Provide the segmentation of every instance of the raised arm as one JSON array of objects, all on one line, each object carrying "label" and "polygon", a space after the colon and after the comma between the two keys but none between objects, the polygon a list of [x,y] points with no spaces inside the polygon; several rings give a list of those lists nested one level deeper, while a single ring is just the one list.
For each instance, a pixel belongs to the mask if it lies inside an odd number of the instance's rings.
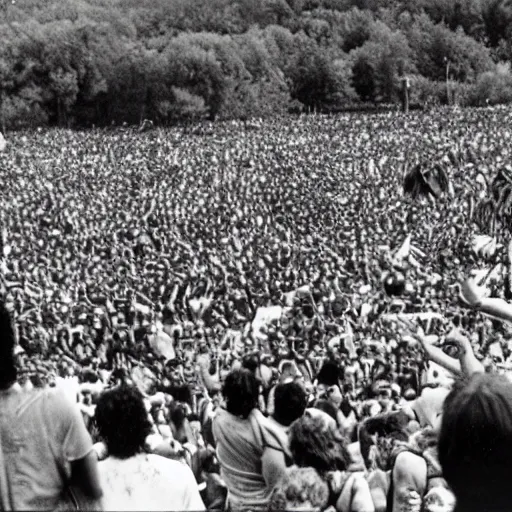
[{"label": "raised arm", "polygon": [[512,322],[512,305],[504,300],[499,298],[485,297],[485,288],[479,285],[472,279],[468,279],[461,284],[461,297],[466,304],[473,309],[481,312],[503,321]]}]

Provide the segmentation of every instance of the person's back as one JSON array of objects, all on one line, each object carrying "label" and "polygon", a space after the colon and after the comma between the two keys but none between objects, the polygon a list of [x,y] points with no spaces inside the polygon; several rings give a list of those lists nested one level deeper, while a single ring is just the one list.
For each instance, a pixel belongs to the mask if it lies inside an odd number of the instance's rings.
[{"label": "person's back", "polygon": [[213,423],[213,431],[217,447],[217,453],[221,466],[221,475],[229,489],[231,502],[249,502],[255,506],[266,503],[270,494],[267,489],[262,472],[261,459],[263,452],[263,448],[253,426],[258,420],[257,416],[261,415],[258,410],[251,411],[251,418],[239,418],[225,410],[219,409]]},{"label": "person's back", "polygon": [[271,491],[266,482],[263,473],[262,456],[264,452],[266,443],[266,429],[270,427],[269,422],[256,407],[258,399],[258,382],[250,370],[242,368],[231,372],[224,383],[223,394],[226,401],[226,409],[218,409],[213,420],[213,435],[216,443],[217,455],[221,469],[221,476],[225,482],[228,489],[228,500],[230,508],[234,511],[247,509],[258,510],[266,510]]},{"label": "person's back", "polygon": [[199,511],[205,509],[192,470],[185,464],[156,455],[146,453],[145,448],[147,438],[151,431],[151,425],[142,394],[137,388],[124,384],[105,391],[99,398],[96,408],[95,418],[100,437],[106,445],[109,456],[99,464],[100,479],[104,491],[103,502],[104,510],[188,510]]},{"label": "person's back", "polygon": [[[60,391],[49,389],[39,389],[23,390],[16,381],[17,373],[14,353],[15,339],[11,321],[4,304],[0,301],[0,506],[2,510],[53,510],[61,506],[71,507],[71,502],[66,502],[67,491],[73,486],[81,500],[98,500],[102,495],[97,472],[97,458],[93,451],[92,441],[77,406]],[[92,503],[88,503],[88,508],[92,508]]]},{"label": "person's back", "polygon": [[36,510],[57,508],[68,481],[71,477],[71,462],[84,458],[91,452],[92,443],[79,412],[68,400],[63,393],[53,390],[38,390],[24,391],[15,384],[8,389],[0,392],[0,427],[4,469],[10,490],[11,507],[18,510]]},{"label": "person's back", "polygon": [[105,511],[121,510],[126,511],[148,510],[161,511],[181,511],[186,510],[197,511],[204,510],[204,504],[200,498],[195,479],[189,467],[183,463],[152,454],[141,453],[127,459],[122,459],[110,457],[99,463],[100,476],[104,492],[103,505]]}]

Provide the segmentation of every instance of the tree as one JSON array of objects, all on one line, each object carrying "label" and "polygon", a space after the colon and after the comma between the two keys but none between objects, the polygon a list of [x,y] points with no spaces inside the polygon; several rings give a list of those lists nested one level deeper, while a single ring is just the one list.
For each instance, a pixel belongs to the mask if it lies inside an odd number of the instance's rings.
[{"label": "tree", "polygon": [[385,25],[380,22],[376,22],[370,39],[362,46],[352,51],[349,56],[353,61],[353,76],[354,88],[361,98],[365,100],[392,102],[398,100],[401,87],[401,77],[405,74],[413,73],[415,69],[412,58],[412,53],[405,35],[398,31],[392,31]]},{"label": "tree", "polygon": [[78,77],[76,71],[71,69],[65,70],[61,68],[57,68],[57,70],[49,72],[50,85],[49,86],[55,96],[55,100],[57,104],[57,114],[58,124],[62,126],[68,124],[68,116],[72,107],[75,104],[79,89],[78,86]]},{"label": "tree", "polygon": [[461,82],[473,80],[481,73],[492,69],[493,63],[489,49],[464,33],[461,28],[454,32],[443,24],[434,24],[428,15],[424,14],[416,18],[415,22],[407,33],[409,44],[414,53],[415,64],[420,74],[434,80],[444,81],[446,77],[446,60],[450,61],[450,72],[452,78]]}]

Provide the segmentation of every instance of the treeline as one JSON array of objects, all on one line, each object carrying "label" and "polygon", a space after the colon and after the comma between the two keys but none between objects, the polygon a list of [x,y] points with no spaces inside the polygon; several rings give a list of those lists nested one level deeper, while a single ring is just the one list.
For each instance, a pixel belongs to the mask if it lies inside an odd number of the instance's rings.
[{"label": "treeline", "polygon": [[407,76],[411,84],[411,102],[420,104],[455,103],[462,105],[504,104],[512,100],[512,2],[506,0],[186,0],[0,0],[0,122],[3,128],[51,124],[65,126],[138,123],[147,118],[161,124],[197,117],[246,118],[302,108],[335,107],[362,102],[399,102],[402,77]]}]

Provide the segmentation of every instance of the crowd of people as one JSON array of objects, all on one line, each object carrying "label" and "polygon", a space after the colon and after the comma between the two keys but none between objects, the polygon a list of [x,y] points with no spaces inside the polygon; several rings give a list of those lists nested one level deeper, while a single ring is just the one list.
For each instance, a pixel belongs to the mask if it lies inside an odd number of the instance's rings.
[{"label": "crowd of people", "polygon": [[[507,442],[509,392],[507,377],[512,351],[503,279],[506,268],[499,254],[507,240],[499,239],[491,256],[475,250],[474,237],[480,234],[470,216],[486,185],[477,175],[489,176],[510,158],[510,113],[506,108],[413,114],[310,116],[249,122],[237,121],[141,131],[126,128],[80,132],[57,130],[12,134],[0,156],[1,285],[3,306],[13,325],[11,350],[17,359],[10,371],[0,371],[6,393],[0,398],[4,471],[0,471],[3,509],[54,509],[64,488],[76,500],[100,501],[105,510],[328,510],[362,512],[393,510],[452,512],[456,500],[467,508],[484,505],[494,491],[496,510],[503,505],[499,465],[478,459],[487,449],[498,455]],[[442,197],[410,197],[402,191],[404,174],[415,165],[443,165],[451,183]],[[37,465],[20,456],[11,422],[27,424],[32,450],[39,446]],[[24,422],[13,389],[38,412]],[[35,473],[49,453],[58,463],[45,477]],[[459,417],[482,426],[463,437]],[[55,437],[55,447],[40,440],[45,433]],[[488,446],[494,428],[501,446]],[[461,475],[476,484],[470,490]]]}]

